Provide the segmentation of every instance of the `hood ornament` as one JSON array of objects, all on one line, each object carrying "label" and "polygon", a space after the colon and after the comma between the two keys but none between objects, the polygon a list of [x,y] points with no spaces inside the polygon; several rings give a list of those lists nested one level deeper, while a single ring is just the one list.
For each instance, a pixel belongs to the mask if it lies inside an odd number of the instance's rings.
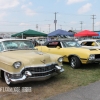
[{"label": "hood ornament", "polygon": [[38,53],[36,54],[43,55],[43,52],[37,51],[39,52],[35,52]]},{"label": "hood ornament", "polygon": [[41,62],[45,64],[46,62],[46,60],[40,60]]}]

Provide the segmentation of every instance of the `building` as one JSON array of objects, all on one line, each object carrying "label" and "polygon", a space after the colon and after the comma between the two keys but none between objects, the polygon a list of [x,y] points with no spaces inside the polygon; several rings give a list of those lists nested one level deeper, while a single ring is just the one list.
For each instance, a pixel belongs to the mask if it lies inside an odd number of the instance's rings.
[{"label": "building", "polygon": [[0,32],[0,37],[3,38],[11,38],[11,35],[16,33],[18,32]]}]

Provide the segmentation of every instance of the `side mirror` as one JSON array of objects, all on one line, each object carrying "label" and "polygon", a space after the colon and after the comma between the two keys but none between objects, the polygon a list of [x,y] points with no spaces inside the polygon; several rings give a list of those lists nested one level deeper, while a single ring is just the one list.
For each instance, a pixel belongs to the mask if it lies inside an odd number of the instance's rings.
[{"label": "side mirror", "polygon": [[60,49],[60,46],[55,47],[58,49]]}]

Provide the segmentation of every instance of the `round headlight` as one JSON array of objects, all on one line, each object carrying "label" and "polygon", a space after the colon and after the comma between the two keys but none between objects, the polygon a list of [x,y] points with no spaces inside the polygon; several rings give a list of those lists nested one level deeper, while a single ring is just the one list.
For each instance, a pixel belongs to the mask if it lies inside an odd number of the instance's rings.
[{"label": "round headlight", "polygon": [[89,60],[94,60],[95,59],[95,55],[90,55],[89,58]]},{"label": "round headlight", "polygon": [[61,62],[59,63],[63,62],[63,57],[60,57],[58,60],[58,62]]},{"label": "round headlight", "polygon": [[16,62],[13,64],[14,68],[18,69],[21,65],[21,62],[19,61],[17,62]]}]

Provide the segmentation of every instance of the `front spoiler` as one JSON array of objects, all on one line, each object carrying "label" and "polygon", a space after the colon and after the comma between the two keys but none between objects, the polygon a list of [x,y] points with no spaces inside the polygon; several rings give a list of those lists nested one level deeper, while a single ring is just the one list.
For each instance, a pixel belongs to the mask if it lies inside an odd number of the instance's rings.
[{"label": "front spoiler", "polygon": [[32,77],[31,78],[32,75],[30,71],[26,71],[25,73],[21,78],[15,79],[10,78],[11,83],[16,84],[16,83],[20,83],[30,81],[42,81],[50,78],[51,77],[61,73],[65,70],[63,68],[59,70],[58,68],[54,73],[44,76]]},{"label": "front spoiler", "polygon": [[95,59],[93,60],[88,60],[88,63],[96,63],[96,62],[100,63],[100,59]]}]

